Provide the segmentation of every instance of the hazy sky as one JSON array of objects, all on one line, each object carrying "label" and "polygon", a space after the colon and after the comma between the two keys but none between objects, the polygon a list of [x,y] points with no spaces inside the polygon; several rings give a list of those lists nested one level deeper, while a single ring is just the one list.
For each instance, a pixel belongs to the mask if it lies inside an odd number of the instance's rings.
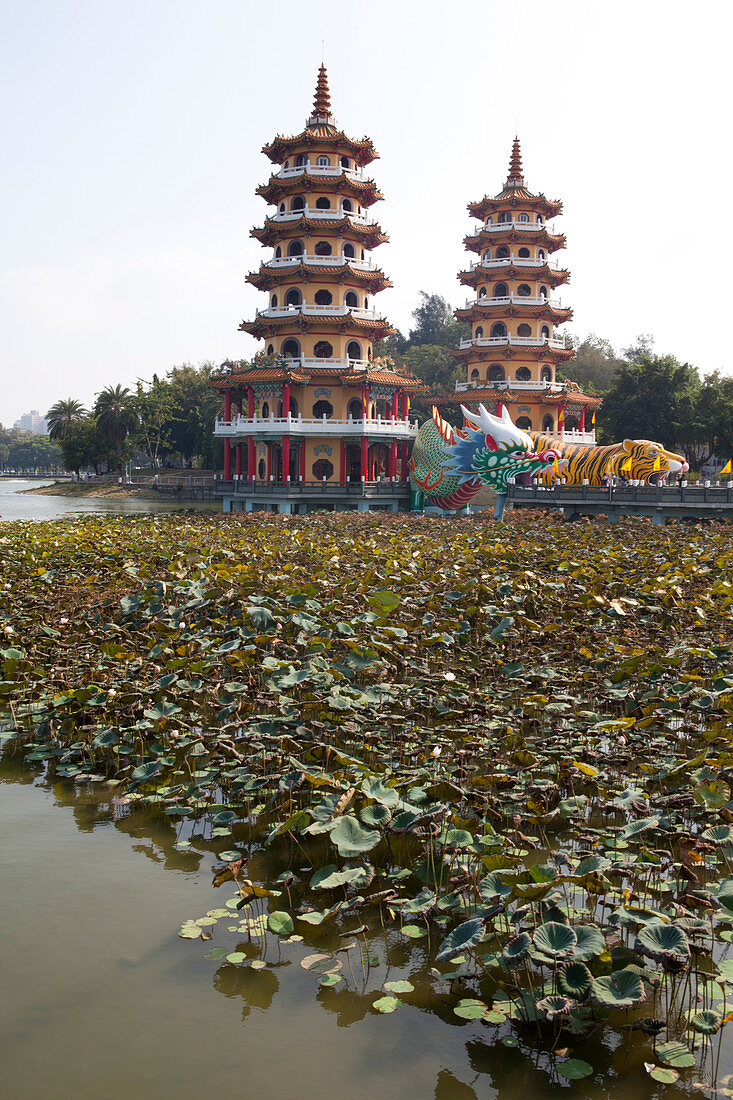
[{"label": "hazy sky", "polygon": [[461,241],[471,225],[465,204],[498,190],[506,176],[511,139],[518,129],[529,187],[565,201],[565,214],[554,223],[567,234],[571,284],[558,292],[576,310],[572,328],[581,337],[593,330],[623,348],[640,332],[652,332],[657,348],[694,363],[703,371],[732,371],[728,295],[722,277],[733,249],[731,186],[731,51],[733,8],[728,0],[660,0],[479,2],[282,0],[277,4],[230,0],[1,0],[0,115],[2,122],[0,325],[1,420],[6,426],[31,407],[45,411],[58,397],[75,396],[87,402],[107,383],[131,384],[180,362],[249,357],[260,345],[236,329],[262,299],[243,279],[266,252],[248,234],[268,208],[253,190],[268,177],[270,164],[259,149],[277,133],[297,133],[309,113],[323,39],[335,117],[351,136],[371,135],[381,157],[371,167],[386,200],[375,208],[391,242],[374,253],[396,285],[378,298],[393,323],[407,331],[420,288],[440,293],[456,306],[469,295],[455,277],[467,257]]}]

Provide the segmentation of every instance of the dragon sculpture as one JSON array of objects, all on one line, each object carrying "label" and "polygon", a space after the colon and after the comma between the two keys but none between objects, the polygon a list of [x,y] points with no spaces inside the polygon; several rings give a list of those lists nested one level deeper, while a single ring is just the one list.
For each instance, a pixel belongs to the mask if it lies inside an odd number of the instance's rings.
[{"label": "dragon sculpture", "polygon": [[469,503],[482,487],[487,486],[502,496],[506,494],[508,479],[525,473],[536,475],[552,467],[561,456],[554,446],[536,452],[528,434],[516,427],[505,407],[500,418],[491,414],[480,404],[478,415],[461,405],[465,423],[462,429],[454,428],[442,418],[435,407],[432,411],[432,418],[421,425],[412,453],[410,468],[413,509],[420,509],[426,504],[454,512]]}]

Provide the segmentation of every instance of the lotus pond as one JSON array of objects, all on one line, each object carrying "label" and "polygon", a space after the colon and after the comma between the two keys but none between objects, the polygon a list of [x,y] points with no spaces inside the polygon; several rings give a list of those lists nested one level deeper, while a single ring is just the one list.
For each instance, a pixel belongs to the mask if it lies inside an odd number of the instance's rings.
[{"label": "lotus pond", "polygon": [[397,1041],[430,1064],[443,1041],[450,1050],[434,1079],[436,1097],[580,1094],[593,1097],[690,1092],[733,1096],[728,1088],[733,926],[733,653],[731,629],[733,542],[726,526],[653,528],[643,523],[563,525],[541,515],[511,516],[508,523],[371,516],[89,517],[58,523],[0,525],[4,765],[129,830],[154,833],[168,860],[199,876],[211,866],[209,898],[171,920],[169,949],[209,971],[215,989],[246,1004],[239,1027],[263,1030],[251,1013],[277,1020],[270,989],[316,1037],[323,1009],[371,1044],[371,1059],[395,1057]]}]

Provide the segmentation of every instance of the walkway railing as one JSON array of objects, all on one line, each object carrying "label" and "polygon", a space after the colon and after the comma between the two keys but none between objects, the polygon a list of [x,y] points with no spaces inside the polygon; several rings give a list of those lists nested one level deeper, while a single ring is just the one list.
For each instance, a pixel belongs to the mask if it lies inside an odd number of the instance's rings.
[{"label": "walkway railing", "polygon": [[364,418],[329,419],[325,417],[315,418],[289,415],[285,417],[256,417],[236,416],[229,420],[220,417],[215,421],[214,434],[218,436],[246,435],[308,435],[321,436],[325,435],[348,436],[379,436],[407,440],[417,437],[419,426],[418,421],[410,422],[409,418],[396,420],[377,417],[372,419]]}]

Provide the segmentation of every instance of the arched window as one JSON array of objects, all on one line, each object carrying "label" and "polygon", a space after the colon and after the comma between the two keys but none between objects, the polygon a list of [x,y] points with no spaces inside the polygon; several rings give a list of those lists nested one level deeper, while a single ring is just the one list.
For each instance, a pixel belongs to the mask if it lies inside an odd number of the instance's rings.
[{"label": "arched window", "polygon": [[295,157],[294,164],[297,167],[302,167],[307,165],[307,158],[306,154],[299,154]]},{"label": "arched window", "polygon": [[261,408],[261,417],[265,419],[270,417],[270,410],[268,401],[263,401]]},{"label": "arched window", "polygon": [[507,333],[506,325],[502,322],[496,322],[491,329],[491,337],[494,338],[506,337]]},{"label": "arched window", "polygon": [[541,329],[541,336],[549,340],[550,336],[550,331],[549,326],[543,325]]},{"label": "arched window", "polygon": [[485,220],[484,224],[488,226],[489,225],[493,224],[493,218],[489,215]]},{"label": "arched window", "polygon": [[531,289],[529,285],[525,283],[518,285],[517,294],[520,296],[531,296]]},{"label": "arched window", "polygon": [[516,381],[526,382],[531,380],[531,372],[529,368],[524,366],[517,369],[516,374]]},{"label": "arched window", "polygon": [[316,201],[315,206],[317,209],[324,210],[331,208],[331,204],[330,200],[326,197],[319,197]]},{"label": "arched window", "polygon": [[286,160],[284,163],[283,168],[286,169],[289,167],[289,160]]},{"label": "arched window", "polygon": [[369,300],[368,296],[365,296],[364,301],[364,308],[367,309],[369,308]]},{"label": "arched window", "polygon": [[488,369],[487,374],[487,381],[501,381],[505,380],[505,374],[504,367],[500,364],[491,364]]},{"label": "arched window", "polygon": [[573,415],[568,415],[570,416],[566,416],[565,421],[564,427],[566,431],[579,431],[579,421],[577,416]]},{"label": "arched window", "polygon": [[258,470],[258,477],[260,480],[264,480],[266,476],[266,465],[265,460],[261,458],[258,463],[257,472]]},{"label": "arched window", "polygon": [[302,241],[298,240],[291,240],[288,246],[288,256],[293,257],[302,255],[304,251],[304,247]]},{"label": "arched window", "polygon": [[266,354],[269,356],[273,355],[274,351],[274,347],[273,344],[268,344]]},{"label": "arched window", "polygon": [[520,213],[517,218],[517,221],[521,223],[529,223],[529,215],[526,213]]},{"label": "arched window", "polygon": [[482,298],[486,296],[487,290],[485,286],[479,289],[478,296],[480,298]]},{"label": "arched window", "polygon": [[360,255],[360,259],[363,261],[365,258],[365,254],[364,249],[361,249]]},{"label": "arched window", "polygon": [[345,156],[340,156],[340,164],[342,168],[347,169],[351,167],[349,158]]},{"label": "arched window", "polygon": [[358,308],[358,298],[355,292],[350,291],[345,294],[344,302],[345,306],[349,308]]},{"label": "arched window", "polygon": [[538,259],[544,261],[546,257],[545,250],[541,248],[539,249],[538,250]]},{"label": "arched window", "polygon": [[347,344],[346,353],[346,357],[351,360],[360,360],[362,357],[362,348],[358,341],[352,340]]},{"label": "arched window", "polygon": [[281,354],[287,358],[300,358],[300,346],[298,341],[292,338],[285,340],[281,347]]},{"label": "arched window", "polygon": [[347,409],[347,416],[353,419],[361,420],[363,409],[361,400],[354,398],[349,401]]},{"label": "arched window", "polygon": [[306,204],[304,196],[298,195],[294,196],[291,202],[291,210],[294,211],[299,210],[303,210]]},{"label": "arched window", "polygon": [[334,411],[331,402],[325,399],[320,399],[313,405],[312,412],[314,417],[320,419],[325,416],[329,420],[332,416]]},{"label": "arched window", "polygon": [[328,156],[323,155],[319,155],[316,160],[316,165],[319,167],[325,167],[330,166],[331,162]]},{"label": "arched window", "polygon": [[552,433],[554,430],[554,420],[552,415],[546,414],[543,419],[542,426],[542,431]]},{"label": "arched window", "polygon": [[502,298],[508,296],[508,288],[506,283],[502,282],[495,284],[493,294],[494,298]]},{"label": "arched window", "polygon": [[528,431],[532,430],[532,423],[529,417],[523,416],[518,418],[516,422],[516,427],[522,430]]},{"label": "arched window", "polygon": [[476,330],[475,331],[475,338],[478,339],[482,338],[484,334],[484,331],[482,326],[477,326]]},{"label": "arched window", "polygon": [[281,202],[279,206],[279,211],[280,213],[284,213],[286,211],[286,207],[284,202]]},{"label": "arched window", "polygon": [[511,212],[505,211],[500,213],[499,212],[498,221],[501,224],[509,223],[512,221],[512,217]]},{"label": "arched window", "polygon": [[526,247],[519,247],[518,253],[518,257],[524,259],[530,258],[530,250]]},{"label": "arched window", "polygon": [[353,205],[350,199],[344,198],[341,202],[341,207],[343,211],[349,213],[353,211]]},{"label": "arched window", "polygon": [[350,259],[355,258],[355,250],[352,244],[347,242],[343,246],[342,254],[345,258]]},{"label": "arched window", "polygon": [[471,373],[470,377],[471,381],[477,381],[479,378],[479,370],[475,368],[471,371]]},{"label": "arched window", "polygon": [[328,256],[332,255],[332,249],[331,244],[327,241],[317,241],[314,251],[317,256]]},{"label": "arched window", "polygon": [[333,299],[331,292],[325,289],[320,289],[315,294],[314,298],[315,304],[325,306],[332,304]]},{"label": "arched window", "polygon": [[324,479],[328,481],[332,477],[334,469],[332,462],[325,458],[318,458],[313,465],[312,470],[315,479],[321,481]]},{"label": "arched window", "polygon": [[504,245],[498,248],[496,254],[496,258],[509,258],[510,252],[508,246]]},{"label": "arched window", "polygon": [[548,288],[542,284],[539,288],[539,296],[546,300],[548,296]]},{"label": "arched window", "polygon": [[[289,412],[292,417],[298,417],[298,405],[296,399],[291,396],[289,404]],[[278,404],[278,419],[286,415],[284,409],[282,399]]]},{"label": "arched window", "polygon": [[278,303],[278,296],[273,294],[271,297],[271,301],[270,304],[273,308],[277,307]]},{"label": "arched window", "polygon": [[540,377],[542,381],[549,382],[553,382],[552,371],[551,365],[544,364],[541,369]]},{"label": "arched window", "polygon": [[275,258],[281,258],[282,254],[282,251],[281,246],[278,245],[275,251]]},{"label": "arched window", "polygon": [[323,340],[316,343],[314,349],[314,357],[321,359],[331,358],[333,354],[333,346],[327,341]]},{"label": "arched window", "polygon": [[537,214],[537,224],[541,226],[544,222],[543,216],[541,214]]},{"label": "arched window", "polygon": [[518,326],[517,335],[522,338],[527,338],[531,337],[532,333],[531,327],[528,323],[523,323]]},{"label": "arched window", "polygon": [[291,288],[286,293],[284,301],[285,306],[292,307],[300,306],[302,303],[302,296],[300,291],[295,288]]}]

